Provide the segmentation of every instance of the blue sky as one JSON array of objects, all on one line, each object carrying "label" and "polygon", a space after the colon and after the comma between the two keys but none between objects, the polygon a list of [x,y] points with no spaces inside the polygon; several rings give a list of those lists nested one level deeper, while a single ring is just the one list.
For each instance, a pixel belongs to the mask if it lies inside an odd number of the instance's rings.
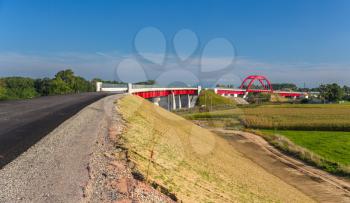
[{"label": "blue sky", "polygon": [[[265,74],[274,82],[293,82],[299,85],[315,86],[321,83],[336,82],[349,85],[350,65],[350,1],[344,0],[273,0],[261,1],[257,0],[223,1],[130,1],[52,0],[2,0],[0,4],[0,76],[19,75],[35,77],[52,76],[55,71],[65,68],[72,68],[79,74],[88,78],[97,77],[108,79],[130,80],[125,75],[121,78],[115,75],[119,63],[130,56],[140,55],[134,42],[135,37],[139,31],[146,27],[155,27],[164,35],[167,60],[167,70],[194,64],[190,61],[180,61],[171,59],[176,53],[172,44],[175,35],[179,30],[188,29],[195,33],[199,44],[191,56],[194,60],[201,57],[206,44],[212,39],[223,38],[231,42],[235,50],[235,61],[230,70],[220,77],[222,81],[238,83],[241,78],[250,74]],[[147,35],[142,38],[150,53],[162,55],[163,50],[157,46],[160,38]],[[215,58],[217,62],[231,54],[224,49],[217,48],[210,51],[209,58]],[[146,74],[138,74],[142,77],[158,77],[159,75],[147,74],[148,70],[156,67],[136,56],[141,68]],[[130,75],[137,75],[138,69],[130,68]],[[188,43],[178,45],[186,50]]]}]

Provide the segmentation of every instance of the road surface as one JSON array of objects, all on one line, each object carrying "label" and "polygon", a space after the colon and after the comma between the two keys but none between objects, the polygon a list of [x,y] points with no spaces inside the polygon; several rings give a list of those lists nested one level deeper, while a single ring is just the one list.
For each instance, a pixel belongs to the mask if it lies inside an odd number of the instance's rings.
[{"label": "road surface", "polygon": [[59,125],[86,106],[106,96],[106,94],[100,93],[84,93],[81,94],[42,97],[29,100],[11,101],[0,102],[0,169],[10,162],[54,129]]}]

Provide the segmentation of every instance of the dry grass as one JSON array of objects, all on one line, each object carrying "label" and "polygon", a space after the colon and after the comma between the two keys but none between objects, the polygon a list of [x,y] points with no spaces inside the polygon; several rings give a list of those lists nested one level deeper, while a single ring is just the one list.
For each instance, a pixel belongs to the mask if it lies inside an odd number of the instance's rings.
[{"label": "dry grass", "polygon": [[132,96],[126,96],[118,102],[119,110],[127,123],[127,131],[122,135],[129,152],[129,158],[136,163],[136,167],[148,181],[164,187],[177,196],[179,200],[186,202],[308,202],[313,201],[293,187],[283,182],[278,178],[270,174],[260,167],[244,157],[230,146],[227,141],[204,129],[199,127],[180,117],[164,110],[138,97]]},{"label": "dry grass", "polygon": [[287,98],[282,96],[281,96],[277,94],[271,94],[270,102],[275,102],[277,103],[282,102],[280,103],[285,102],[291,101]]},{"label": "dry grass", "polygon": [[350,131],[350,105],[338,105],[340,104],[332,105],[296,105],[291,104],[289,105],[268,105],[252,108],[242,108],[243,113],[241,117],[244,125],[249,128],[272,129],[287,130],[291,129],[296,130],[318,130],[341,131]]}]

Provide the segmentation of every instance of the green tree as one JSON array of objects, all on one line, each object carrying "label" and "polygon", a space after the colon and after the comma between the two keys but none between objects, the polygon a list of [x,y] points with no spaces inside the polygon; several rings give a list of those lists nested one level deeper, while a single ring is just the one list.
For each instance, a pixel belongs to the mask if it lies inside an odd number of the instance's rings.
[{"label": "green tree", "polygon": [[322,98],[327,101],[332,102],[338,101],[342,99],[344,94],[344,91],[338,84],[334,83],[332,84],[324,84],[320,85],[319,89],[321,98]]},{"label": "green tree", "polygon": [[146,80],[148,81],[144,81],[135,83],[135,84],[140,85],[154,85],[155,84],[155,80]]},{"label": "green tree", "polygon": [[65,82],[73,92],[78,93],[83,92],[94,91],[95,88],[94,88],[92,83],[91,82],[86,80],[82,77],[78,76],[75,76],[74,72],[70,69],[66,69],[68,70],[59,71],[55,76],[55,79],[59,79]]},{"label": "green tree", "polygon": [[59,77],[54,79],[53,79],[50,84],[50,89],[49,94],[52,95],[58,95],[65,94],[73,92],[72,90],[66,82]]},{"label": "green tree", "polygon": [[0,80],[0,100],[4,100],[8,98],[7,97],[5,85],[4,81],[1,79]]},{"label": "green tree", "polygon": [[275,83],[271,84],[273,89],[276,90],[293,90],[293,91],[298,89],[298,88],[295,84],[289,83]]},{"label": "green tree", "polygon": [[343,99],[346,100],[350,101],[350,87],[349,87],[345,85],[344,85],[343,89],[344,93]]},{"label": "green tree", "polygon": [[63,70],[58,72],[55,76],[56,79],[59,78],[65,82],[65,83],[69,84],[73,84],[75,77],[74,72],[70,69],[66,69],[68,70]]},{"label": "green tree", "polygon": [[73,88],[74,92],[78,93],[81,92],[87,92],[91,90],[91,83],[83,78],[81,77],[75,77],[74,80],[73,84]]},{"label": "green tree", "polygon": [[53,81],[49,78],[42,78],[44,79],[39,79],[35,80],[35,84],[34,85],[36,90],[41,96],[45,96],[50,95],[50,91],[51,81]]},{"label": "green tree", "polygon": [[32,98],[38,96],[38,94],[35,89],[34,86],[34,80],[30,78],[16,77],[6,77],[8,78],[3,78],[3,80],[6,90],[6,95],[7,99],[27,99]]}]

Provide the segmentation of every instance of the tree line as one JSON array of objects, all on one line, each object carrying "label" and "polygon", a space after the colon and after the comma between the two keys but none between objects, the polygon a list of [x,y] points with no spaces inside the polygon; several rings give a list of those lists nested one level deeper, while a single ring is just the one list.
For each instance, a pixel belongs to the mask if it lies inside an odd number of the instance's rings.
[{"label": "tree line", "polygon": [[323,84],[319,86],[319,90],[321,99],[325,101],[335,102],[339,101],[344,100],[350,101],[350,87],[346,86],[344,86],[342,87],[335,83],[331,83],[333,84]]},{"label": "tree line", "polygon": [[[96,82],[100,82],[112,84],[126,84],[126,83],[114,80],[112,81],[108,80],[104,80],[97,78],[91,80],[87,80],[80,76],[78,76],[70,69],[60,71],[52,78],[44,78],[34,79],[27,77],[6,77],[0,78],[0,100],[30,99],[35,97],[42,96],[58,95],[76,93],[88,92],[92,92],[96,91]],[[156,81],[152,80],[137,82],[136,84],[149,85],[154,85]]]},{"label": "tree line", "polygon": [[90,81],[85,79],[82,77],[75,75],[71,69],[59,71],[54,78],[48,78],[34,79],[26,77],[8,77],[0,78],[0,100],[24,99],[28,99],[40,96],[57,95],[73,93],[90,92],[95,91],[95,87],[96,81],[102,81],[99,79],[95,79]]}]

